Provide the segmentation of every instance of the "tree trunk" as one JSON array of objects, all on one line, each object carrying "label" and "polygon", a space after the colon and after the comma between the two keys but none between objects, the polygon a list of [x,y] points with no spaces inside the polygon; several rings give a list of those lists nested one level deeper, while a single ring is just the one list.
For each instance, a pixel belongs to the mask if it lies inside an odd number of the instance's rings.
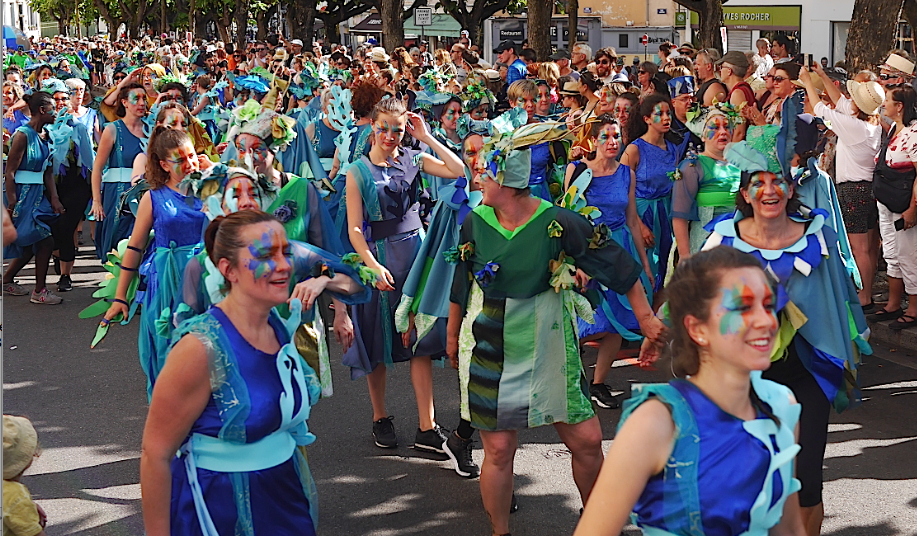
[{"label": "tree trunk", "polygon": [[[404,0],[382,0],[380,12],[381,16],[383,40],[383,45],[386,50],[391,51],[398,47],[404,46],[404,24],[402,18],[402,14],[404,10]],[[326,31],[330,36],[331,29],[326,27]]]},{"label": "tree trunk", "polygon": [[551,40],[550,29],[551,17],[553,13],[553,2],[543,1],[528,2],[528,39],[530,48],[535,50],[538,61],[546,61],[551,53]]},{"label": "tree trunk", "polygon": [[166,34],[168,28],[166,16],[166,0],[160,0],[160,34]]},{"label": "tree trunk", "polygon": [[256,13],[255,19],[257,28],[256,33],[256,41],[264,41],[267,36],[267,30],[268,30],[266,22],[267,20],[267,11],[260,11]]},{"label": "tree trunk", "polygon": [[314,41],[314,24],[316,16],[316,0],[294,0],[286,12],[287,20],[290,27],[290,38],[300,38],[304,43],[304,50],[311,51],[311,46]]},{"label": "tree trunk", "polygon": [[871,69],[883,62],[888,51],[896,46],[897,24],[904,0],[856,0],[855,2],[847,40],[845,61],[848,72],[856,72],[862,69]]},{"label": "tree trunk", "polygon": [[698,44],[698,49],[709,48],[714,48],[723,53],[727,52],[724,50],[720,28],[723,24],[723,12],[721,0],[704,0],[704,10],[698,13],[699,25],[697,36]]},{"label": "tree trunk", "polygon": [[572,46],[577,42],[578,24],[578,20],[579,0],[568,0],[567,6],[568,22],[568,35],[567,50],[572,52]]},{"label": "tree trunk", "polygon": [[240,50],[244,50],[247,43],[248,13],[250,3],[249,0],[241,0],[236,4],[234,20],[235,18],[237,36],[236,37],[236,45]]}]

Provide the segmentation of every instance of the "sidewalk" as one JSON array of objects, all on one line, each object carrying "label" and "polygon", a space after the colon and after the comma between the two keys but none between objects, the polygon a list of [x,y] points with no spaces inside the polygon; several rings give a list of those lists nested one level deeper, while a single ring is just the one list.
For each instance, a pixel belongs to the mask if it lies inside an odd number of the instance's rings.
[{"label": "sidewalk", "polygon": [[[917,327],[913,327],[903,330],[897,331],[889,328],[890,322],[884,321],[882,322],[868,322],[871,333],[870,341],[879,341],[892,348],[898,350],[906,351],[917,356]],[[887,281],[884,270],[877,273],[876,280],[873,291],[873,298],[876,303],[885,303],[887,300]]]}]

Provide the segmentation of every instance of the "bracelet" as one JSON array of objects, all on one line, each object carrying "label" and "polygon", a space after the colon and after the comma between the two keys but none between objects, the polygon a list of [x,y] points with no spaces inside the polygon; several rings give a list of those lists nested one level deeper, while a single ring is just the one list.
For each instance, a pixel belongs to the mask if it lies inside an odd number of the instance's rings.
[{"label": "bracelet", "polygon": [[100,325],[102,325],[106,326],[110,324],[111,320],[109,320],[104,318],[100,321]]},{"label": "bracelet", "polygon": [[121,269],[122,270],[132,272],[137,272],[138,270],[138,268],[130,268],[125,266],[121,264],[119,264],[119,266]]},{"label": "bracelet", "polygon": [[108,300],[113,303],[118,303],[122,304],[126,306],[130,306],[129,305],[125,300],[123,300],[115,298],[113,299]]},{"label": "bracelet", "polygon": [[126,248],[133,251],[143,254],[143,250],[140,249],[129,245],[127,245]]}]

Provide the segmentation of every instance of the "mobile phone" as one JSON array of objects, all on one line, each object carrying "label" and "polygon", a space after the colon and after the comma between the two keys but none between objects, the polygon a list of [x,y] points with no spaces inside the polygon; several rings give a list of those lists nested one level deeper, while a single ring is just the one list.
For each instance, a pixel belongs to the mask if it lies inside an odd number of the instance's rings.
[{"label": "mobile phone", "polygon": [[805,67],[810,70],[811,70],[814,60],[813,54],[805,54]]},{"label": "mobile phone", "polygon": [[894,226],[896,231],[903,231],[905,227],[905,222],[903,218],[900,218],[894,222]]}]

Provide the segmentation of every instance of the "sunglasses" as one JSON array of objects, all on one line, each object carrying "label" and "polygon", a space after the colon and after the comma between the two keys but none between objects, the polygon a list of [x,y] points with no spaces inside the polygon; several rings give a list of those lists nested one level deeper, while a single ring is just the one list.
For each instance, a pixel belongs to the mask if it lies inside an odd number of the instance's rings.
[{"label": "sunglasses", "polygon": [[783,82],[784,81],[789,80],[789,78],[780,76],[774,76],[768,75],[768,77],[773,79],[774,82],[779,83]]},{"label": "sunglasses", "polygon": [[885,73],[883,73],[879,75],[879,79],[886,81],[886,80],[898,78],[898,75]]},{"label": "sunglasses", "polygon": [[609,61],[600,61],[596,63],[600,65],[610,65],[613,63]]},{"label": "sunglasses", "polygon": [[638,75],[647,74],[647,71],[643,70],[638,70]]}]

